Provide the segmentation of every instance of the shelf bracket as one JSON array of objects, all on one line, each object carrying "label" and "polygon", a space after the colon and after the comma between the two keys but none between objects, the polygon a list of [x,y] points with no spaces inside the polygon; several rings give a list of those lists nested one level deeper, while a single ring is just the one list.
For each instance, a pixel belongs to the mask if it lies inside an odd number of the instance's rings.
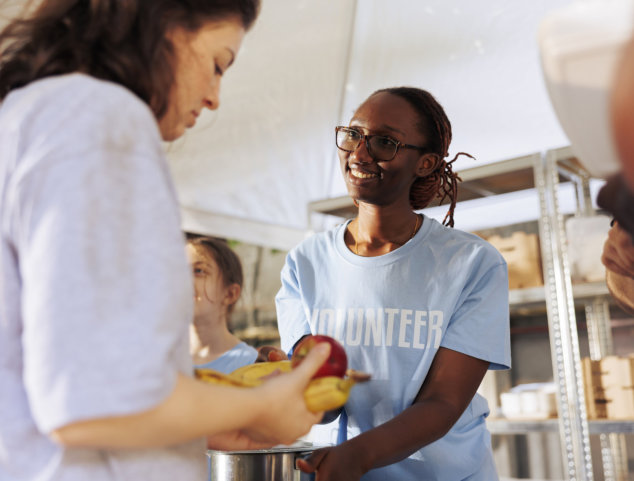
[{"label": "shelf bracket", "polygon": [[585,398],[580,359],[579,345],[570,271],[567,255],[565,226],[558,202],[558,192],[559,180],[556,154],[551,151],[540,157],[536,157],[534,166],[535,184],[539,195],[540,213],[539,226],[546,297],[553,369],[557,390],[557,399],[559,411],[559,430],[563,457],[563,465],[569,481],[594,481]]}]

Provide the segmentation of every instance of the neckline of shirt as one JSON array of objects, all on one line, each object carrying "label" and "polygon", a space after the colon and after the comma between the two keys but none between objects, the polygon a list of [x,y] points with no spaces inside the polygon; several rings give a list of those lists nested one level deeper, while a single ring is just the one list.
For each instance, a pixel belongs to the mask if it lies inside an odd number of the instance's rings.
[{"label": "neckline of shirt", "polygon": [[352,219],[348,220],[339,226],[335,234],[335,244],[338,254],[351,264],[362,266],[375,266],[386,265],[397,261],[410,254],[413,249],[426,237],[430,230],[433,219],[421,214],[423,220],[421,226],[413,237],[403,245],[392,251],[381,256],[367,257],[357,255],[351,251],[345,243],[344,237],[346,230]]}]

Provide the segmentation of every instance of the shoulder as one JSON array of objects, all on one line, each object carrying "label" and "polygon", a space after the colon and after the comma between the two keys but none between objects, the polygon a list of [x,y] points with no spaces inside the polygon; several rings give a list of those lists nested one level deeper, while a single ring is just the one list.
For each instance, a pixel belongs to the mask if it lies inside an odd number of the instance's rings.
[{"label": "shoulder", "polygon": [[0,113],[0,126],[13,126],[19,129],[19,133],[22,138],[31,142],[57,144],[71,142],[75,145],[94,144],[108,145],[110,149],[117,147],[119,142],[123,142],[123,147],[128,149],[131,142],[156,142],[160,144],[160,137],[156,120],[148,105],[129,90],[118,84],[94,78],[84,74],[74,73],[41,79],[11,93],[4,101]]},{"label": "shoulder", "polygon": [[289,256],[293,258],[311,258],[320,257],[334,249],[338,235],[341,235],[341,229],[345,229],[345,223],[336,226],[329,230],[311,234],[296,246],[289,252]]},{"label": "shoulder", "polygon": [[233,349],[245,356],[249,357],[253,356],[257,357],[258,352],[257,349],[243,341],[239,343],[233,348]]},{"label": "shoulder", "polygon": [[50,109],[56,109],[58,115],[63,116],[66,109],[72,109],[81,114],[82,111],[95,111],[100,112],[119,111],[123,109],[124,113],[131,113],[138,112],[139,114],[152,115],[148,106],[130,90],[116,83],[100,79],[81,73],[72,73],[63,75],[47,77],[33,82],[19,89],[12,91],[7,97],[4,103],[11,106],[20,105],[25,115],[31,115],[45,113]]},{"label": "shoulder", "polygon": [[474,234],[455,228],[446,227],[433,219],[426,218],[425,220],[431,222],[430,233],[430,240],[429,244],[438,250],[444,252],[447,257],[460,259],[480,263],[484,262],[490,266],[497,265],[505,265],[505,260],[494,246],[482,238]]}]

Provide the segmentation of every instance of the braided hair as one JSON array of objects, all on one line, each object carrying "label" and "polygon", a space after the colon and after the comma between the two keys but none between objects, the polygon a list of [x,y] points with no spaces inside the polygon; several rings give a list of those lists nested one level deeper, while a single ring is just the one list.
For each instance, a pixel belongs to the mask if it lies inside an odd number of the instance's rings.
[{"label": "braided hair", "polygon": [[405,100],[413,107],[420,117],[418,128],[427,140],[427,151],[437,155],[437,162],[432,172],[424,177],[418,177],[414,182],[410,191],[410,203],[413,209],[417,210],[425,208],[436,198],[440,199],[439,204],[448,198],[450,206],[448,211],[443,220],[443,225],[454,227],[454,212],[457,198],[458,184],[461,180],[457,173],[453,172],[453,162],[461,155],[472,156],[463,152],[457,153],[451,161],[447,161],[448,151],[452,138],[451,124],[442,107],[429,92],[415,87],[395,87],[378,90],[372,94],[389,93]]}]

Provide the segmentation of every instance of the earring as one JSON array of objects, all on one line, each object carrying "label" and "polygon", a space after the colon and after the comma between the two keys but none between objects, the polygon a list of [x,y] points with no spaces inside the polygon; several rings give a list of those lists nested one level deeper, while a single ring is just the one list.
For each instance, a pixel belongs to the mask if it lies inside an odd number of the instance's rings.
[{"label": "earring", "polygon": [[353,204],[357,207],[359,207],[359,204],[357,200],[355,199],[353,199]]},{"label": "earring", "polygon": [[198,302],[202,301],[201,300],[201,296],[196,296],[195,300]]}]

